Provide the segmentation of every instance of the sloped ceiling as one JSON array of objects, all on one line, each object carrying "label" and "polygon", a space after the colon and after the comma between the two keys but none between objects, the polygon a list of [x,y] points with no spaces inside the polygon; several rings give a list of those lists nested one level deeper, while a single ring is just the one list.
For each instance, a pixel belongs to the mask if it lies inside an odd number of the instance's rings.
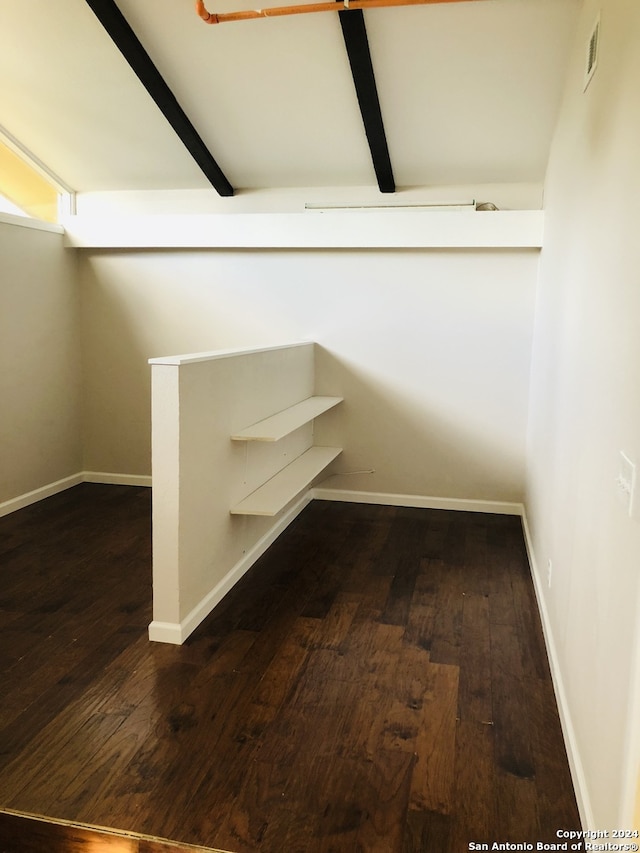
[{"label": "sloped ceiling", "polygon": [[[405,187],[542,181],[580,0],[472,0],[438,5],[368,9],[364,14],[381,108],[396,184]],[[373,185],[377,184],[337,14],[325,13],[206,26],[195,14],[192,0],[116,0],[118,6],[234,189]],[[0,124],[76,191],[207,188],[211,186],[84,0],[5,0],[0,4],[1,74]],[[241,0],[208,0],[208,8],[217,11],[252,7]]]}]

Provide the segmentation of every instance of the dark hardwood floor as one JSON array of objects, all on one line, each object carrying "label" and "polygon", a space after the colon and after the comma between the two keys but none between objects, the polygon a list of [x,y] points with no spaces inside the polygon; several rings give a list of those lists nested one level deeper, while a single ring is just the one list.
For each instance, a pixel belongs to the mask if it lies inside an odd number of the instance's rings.
[{"label": "dark hardwood floor", "polygon": [[[0,808],[234,852],[302,853],[364,851],[458,853],[483,842],[557,842],[556,830],[580,828],[519,521],[516,517],[313,501],[182,648],[148,642],[146,630],[151,617],[150,492],[144,489],[84,484],[0,520]],[[108,847],[54,846],[61,830],[7,814],[0,818],[0,853],[112,850]],[[156,852],[137,841],[116,850]]]}]

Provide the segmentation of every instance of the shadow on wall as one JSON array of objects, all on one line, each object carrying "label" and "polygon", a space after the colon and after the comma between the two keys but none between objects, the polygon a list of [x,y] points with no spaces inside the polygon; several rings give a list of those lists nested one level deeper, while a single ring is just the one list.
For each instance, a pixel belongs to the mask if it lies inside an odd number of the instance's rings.
[{"label": "shadow on wall", "polygon": [[334,466],[340,470],[322,482],[325,487],[369,492],[466,499],[522,502],[524,488],[524,449],[520,447],[522,437],[514,436],[505,441],[499,430],[489,432],[471,410],[464,420],[429,399],[428,389],[415,396],[340,358],[321,346],[316,346],[316,393],[343,395],[344,403],[315,422],[315,444],[343,446],[343,453]]}]

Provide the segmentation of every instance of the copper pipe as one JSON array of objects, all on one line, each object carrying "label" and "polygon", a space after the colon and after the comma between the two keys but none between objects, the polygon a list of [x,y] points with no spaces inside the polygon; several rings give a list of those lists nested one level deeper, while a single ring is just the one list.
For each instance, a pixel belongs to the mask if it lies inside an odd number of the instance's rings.
[{"label": "copper pipe", "polygon": [[323,2],[285,6],[256,10],[249,10],[226,13],[210,13],[206,10],[203,0],[196,0],[196,10],[198,14],[206,23],[211,24],[254,19],[320,12],[337,12],[347,10],[399,6],[424,5],[439,3],[464,2],[476,2],[476,0],[343,0],[343,3],[337,2]]},{"label": "copper pipe", "polygon": [[203,0],[196,0],[196,12],[204,22],[210,24],[214,24],[219,22],[218,15],[210,13],[206,10]]}]

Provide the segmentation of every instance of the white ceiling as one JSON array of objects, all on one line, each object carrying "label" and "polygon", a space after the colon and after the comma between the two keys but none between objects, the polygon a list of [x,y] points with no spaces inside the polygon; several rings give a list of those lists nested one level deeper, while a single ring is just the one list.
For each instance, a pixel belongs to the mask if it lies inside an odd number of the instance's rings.
[{"label": "white ceiling", "polygon": [[[396,186],[542,182],[580,0],[474,0],[470,2],[366,10],[365,19]],[[207,26],[196,16],[192,0],[116,0],[119,7],[234,188],[376,186],[376,182],[337,15],[324,13]],[[205,188],[210,185],[83,0],[2,0],[0,7],[0,124],[76,191]],[[215,11],[252,7],[241,0],[208,0],[207,7]]]}]

